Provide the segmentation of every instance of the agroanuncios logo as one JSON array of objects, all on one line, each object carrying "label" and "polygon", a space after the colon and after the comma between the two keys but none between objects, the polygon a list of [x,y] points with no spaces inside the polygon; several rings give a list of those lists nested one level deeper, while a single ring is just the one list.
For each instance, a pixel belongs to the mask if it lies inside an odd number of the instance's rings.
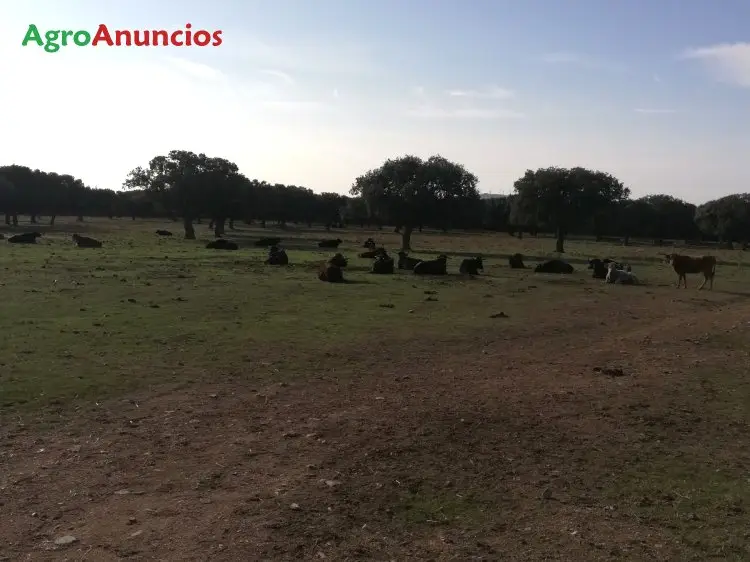
[{"label": "agroanuncios logo", "polygon": [[32,43],[44,48],[45,52],[52,53],[58,52],[60,48],[72,45],[80,47],[90,46],[127,47],[133,46],[142,47],[172,46],[177,47],[201,47],[210,46],[217,47],[222,44],[222,30],[209,31],[202,29],[192,31],[192,24],[188,23],[181,30],[124,30],[118,29],[111,32],[106,24],[100,24],[94,33],[84,30],[47,30],[42,34],[35,24],[30,24],[22,42],[24,47]]}]

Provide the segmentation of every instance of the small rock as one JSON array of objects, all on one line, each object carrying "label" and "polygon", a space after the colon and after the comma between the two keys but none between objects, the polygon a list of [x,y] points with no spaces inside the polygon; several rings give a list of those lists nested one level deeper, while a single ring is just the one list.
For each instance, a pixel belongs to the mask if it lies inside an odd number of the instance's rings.
[{"label": "small rock", "polygon": [[323,483],[327,486],[332,488],[333,487],[340,485],[341,483],[340,481],[332,480],[322,480]]},{"label": "small rock", "polygon": [[290,509],[295,510],[299,510],[301,509],[299,505],[297,503],[293,503],[290,505]]},{"label": "small rock", "polygon": [[490,318],[508,318],[508,317],[504,312],[500,312],[495,314],[490,315]]},{"label": "small rock", "polygon": [[115,495],[128,495],[131,493],[130,490],[126,489],[122,489],[114,492]]},{"label": "small rock", "polygon": [[383,308],[387,308],[391,309],[395,308],[395,305],[388,303],[384,304],[380,304],[379,306]]},{"label": "small rock", "polygon": [[143,532],[142,528],[141,530],[136,531],[131,534],[130,533],[130,538],[134,538],[142,534]]},{"label": "small rock", "polygon": [[66,535],[55,539],[54,543],[57,545],[62,546],[69,545],[77,542],[78,540],[77,538],[71,535]]},{"label": "small rock", "polygon": [[134,517],[129,517],[128,520],[128,525],[133,525],[133,524],[137,523],[137,519]]}]

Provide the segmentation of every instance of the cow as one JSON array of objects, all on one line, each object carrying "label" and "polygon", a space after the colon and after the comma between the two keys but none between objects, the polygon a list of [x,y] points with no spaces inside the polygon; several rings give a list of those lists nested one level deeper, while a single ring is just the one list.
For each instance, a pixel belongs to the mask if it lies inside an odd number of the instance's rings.
[{"label": "cow", "polygon": [[385,249],[381,247],[376,249],[366,251],[359,254],[359,258],[369,259],[373,259],[383,255],[387,255]]},{"label": "cow", "polygon": [[403,251],[398,251],[398,257],[397,268],[403,270],[413,270],[415,266],[423,261],[422,259],[408,257],[407,253]]},{"label": "cow", "polygon": [[348,265],[348,261],[341,253],[337,253],[327,261],[332,264],[340,268],[346,267]]},{"label": "cow", "polygon": [[610,262],[607,267],[607,274],[605,278],[606,283],[622,284],[627,285],[635,285],[639,284],[637,277],[631,272],[616,268],[617,264],[614,262]]},{"label": "cow", "polygon": [[674,270],[678,275],[677,289],[683,280],[686,289],[687,285],[686,275],[691,274],[702,273],[705,279],[698,289],[701,290],[705,286],[706,282],[710,282],[709,288],[712,289],[716,270],[717,261],[714,256],[703,256],[699,258],[676,254],[665,254],[665,261],[671,264]]},{"label": "cow", "polygon": [[525,269],[525,266],[523,262],[523,255],[519,253],[516,253],[510,256],[509,256],[508,260],[510,268],[515,269]]},{"label": "cow", "polygon": [[481,256],[478,256],[474,258],[469,258],[462,260],[459,269],[460,274],[478,275],[479,270],[483,271],[483,262]]},{"label": "cow", "polygon": [[375,250],[376,248],[376,244],[373,238],[369,238],[364,242],[363,247],[370,250]]},{"label": "cow", "polygon": [[288,256],[285,251],[277,246],[270,246],[268,256],[264,263],[271,265],[289,265],[289,260]]},{"label": "cow", "polygon": [[163,230],[159,229],[161,230],[156,230],[156,234],[160,236],[172,236],[173,234],[173,233],[167,230]]},{"label": "cow", "polygon": [[395,264],[393,258],[387,255],[384,251],[382,254],[378,255],[374,261],[372,266],[371,273],[376,274],[394,274],[394,268]]},{"label": "cow", "polygon": [[447,256],[443,254],[438,256],[435,260],[429,260],[421,261],[414,266],[413,273],[419,275],[447,275]]},{"label": "cow", "polygon": [[322,240],[318,242],[318,247],[321,248],[338,248],[338,246],[342,243],[342,239],[328,239],[326,240]]},{"label": "cow", "polygon": [[38,232],[27,232],[15,235],[8,238],[8,243],[19,244],[35,244],[38,238],[42,236],[42,234]]},{"label": "cow", "polygon": [[209,242],[205,245],[206,249],[229,250],[238,250],[238,244],[235,242],[221,238]]},{"label": "cow", "polygon": [[102,248],[102,242],[98,240],[88,237],[79,235],[77,233],[72,235],[72,238],[75,244],[80,248]]},{"label": "cow", "polygon": [[256,247],[264,247],[277,246],[281,243],[281,238],[273,237],[267,238],[262,238],[256,241],[255,244]]},{"label": "cow", "polygon": [[605,279],[609,269],[609,264],[611,263],[615,264],[615,269],[629,272],[632,271],[631,266],[619,263],[608,258],[604,259],[594,258],[589,260],[588,270],[589,269],[593,270],[592,277],[596,279]]},{"label": "cow", "polygon": [[535,273],[543,273],[566,274],[571,274],[574,272],[574,268],[567,262],[558,259],[554,259],[537,265],[534,270]]},{"label": "cow", "polygon": [[327,261],[322,267],[318,276],[321,281],[332,283],[343,283],[344,280],[342,268],[347,266],[348,261],[341,253],[337,253]]}]

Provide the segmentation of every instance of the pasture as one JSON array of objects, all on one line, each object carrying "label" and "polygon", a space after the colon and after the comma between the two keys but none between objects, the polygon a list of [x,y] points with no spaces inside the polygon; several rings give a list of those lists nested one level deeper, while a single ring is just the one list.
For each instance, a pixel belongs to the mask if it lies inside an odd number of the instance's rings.
[{"label": "pasture", "polygon": [[[750,275],[741,251],[682,250],[691,255],[713,254],[719,259],[714,290],[697,291],[701,276],[688,275],[688,289],[675,289],[676,275],[659,256],[670,249],[568,241],[565,257],[577,269],[573,275],[534,274],[533,265],[554,256],[552,239],[515,239],[503,233],[414,233],[414,257],[448,254],[449,276],[370,275],[370,261],[356,257],[369,236],[395,254],[400,236],[386,230],[255,229],[242,225],[226,234],[241,245],[238,251],[207,250],[204,244],[213,238],[205,223],[197,226],[199,241],[184,241],[178,222],[93,219],[83,225],[62,218],[34,245],[1,244],[0,346],[0,560],[607,560],[749,560],[750,402]],[[608,285],[592,278],[585,262],[591,257],[611,257],[631,264],[643,286]],[[315,248],[316,240],[338,237],[349,263],[342,286],[318,281],[318,268],[334,251]],[[251,244],[261,236],[282,236],[291,266],[264,266],[266,251]],[[457,274],[460,257],[483,254],[485,273],[473,278]],[[69,238],[74,231],[103,240],[104,248],[76,248]],[[510,270],[507,255],[522,252],[529,270]],[[174,237],[157,237],[159,228],[172,230]]]}]

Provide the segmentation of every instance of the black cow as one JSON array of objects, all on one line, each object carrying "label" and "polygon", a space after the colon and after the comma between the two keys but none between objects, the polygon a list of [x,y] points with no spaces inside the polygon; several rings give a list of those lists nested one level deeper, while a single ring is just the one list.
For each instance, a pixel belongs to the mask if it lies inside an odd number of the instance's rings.
[{"label": "black cow", "polygon": [[160,236],[171,236],[174,234],[170,231],[166,230],[161,230],[161,229],[156,231],[156,234]]},{"label": "black cow", "polygon": [[206,249],[229,250],[238,250],[238,244],[235,242],[221,238],[209,242],[205,245]]},{"label": "black cow", "polygon": [[341,253],[337,253],[327,261],[332,264],[340,268],[346,267],[348,265],[348,261]]},{"label": "black cow", "polygon": [[397,268],[403,270],[413,270],[415,266],[423,261],[422,259],[408,257],[407,253],[403,251],[398,251],[398,257]]},{"label": "black cow", "polygon": [[523,262],[523,255],[519,253],[516,253],[508,257],[509,266],[514,269],[525,269],[525,266]]},{"label": "black cow", "polygon": [[9,243],[20,244],[35,244],[38,238],[42,236],[42,234],[38,232],[28,232],[26,233],[21,233],[10,237],[8,240]]},{"label": "black cow", "polygon": [[342,243],[342,239],[328,239],[326,240],[322,240],[318,242],[318,247],[321,248],[338,248],[338,246]]},{"label": "black cow", "polygon": [[369,238],[364,242],[363,247],[368,249],[371,250],[375,250],[376,248],[376,244],[373,238]]},{"label": "black cow", "polygon": [[459,269],[460,274],[478,275],[478,271],[483,271],[483,262],[481,256],[478,256],[474,258],[469,258],[462,260]]},{"label": "black cow", "polygon": [[77,234],[73,234],[72,237],[73,240],[79,248],[102,248],[102,242],[98,240],[89,237],[83,236]]},{"label": "black cow", "polygon": [[374,274],[394,274],[394,259],[388,255],[384,250],[383,253],[377,256],[372,266],[371,272]]},{"label": "black cow", "polygon": [[385,249],[381,247],[379,248],[360,253],[359,256],[360,258],[369,259],[373,259],[378,257],[382,255],[387,255]]},{"label": "black cow", "polygon": [[419,275],[447,275],[447,255],[440,255],[434,260],[421,261],[414,266],[413,273]]},{"label": "black cow", "polygon": [[268,257],[265,261],[264,264],[275,265],[289,265],[289,260],[288,256],[285,251],[277,246],[270,246],[269,251]]},{"label": "black cow", "polygon": [[567,262],[558,259],[554,259],[537,265],[534,269],[535,273],[544,273],[567,274],[571,274],[574,272],[574,268]]}]

